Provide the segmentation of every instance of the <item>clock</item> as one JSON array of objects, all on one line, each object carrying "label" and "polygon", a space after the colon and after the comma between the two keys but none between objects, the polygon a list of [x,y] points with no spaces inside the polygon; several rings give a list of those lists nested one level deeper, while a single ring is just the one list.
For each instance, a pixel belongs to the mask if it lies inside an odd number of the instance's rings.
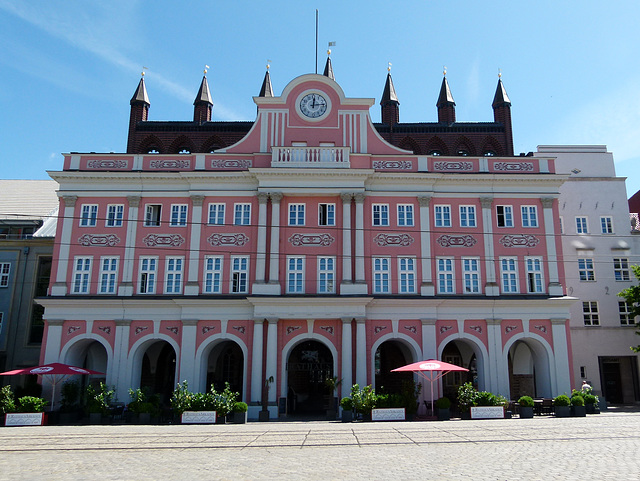
[{"label": "clock", "polygon": [[316,92],[312,92],[305,95],[301,98],[299,104],[300,112],[305,116],[311,119],[317,119],[323,116],[327,112],[328,102],[322,94]]}]

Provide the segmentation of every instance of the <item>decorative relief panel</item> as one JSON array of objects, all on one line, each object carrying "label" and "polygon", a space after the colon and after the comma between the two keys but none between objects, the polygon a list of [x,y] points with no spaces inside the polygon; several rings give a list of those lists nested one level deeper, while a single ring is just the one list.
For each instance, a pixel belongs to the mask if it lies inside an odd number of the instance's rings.
[{"label": "decorative relief panel", "polygon": [[97,235],[93,235],[85,234],[78,239],[78,244],[85,246],[107,246],[112,247],[120,243],[120,238],[113,234]]},{"label": "decorative relief panel", "polygon": [[483,330],[481,326],[477,325],[471,325],[473,326],[469,326],[469,329],[474,331],[478,333],[478,334],[482,334]]},{"label": "decorative relief panel", "polygon": [[294,246],[309,245],[328,246],[332,244],[335,240],[331,235],[326,233],[324,234],[294,234],[287,240]]},{"label": "decorative relief panel", "polygon": [[502,237],[499,241],[499,243],[508,248],[511,247],[535,247],[539,243],[539,239],[536,236],[528,234],[519,234],[515,235],[506,235]]},{"label": "decorative relief panel", "polygon": [[149,234],[143,238],[143,242],[147,247],[166,246],[170,246],[177,247],[183,244],[185,240],[181,235],[175,234]]},{"label": "decorative relief panel", "polygon": [[505,327],[505,334],[507,334],[517,329],[519,327],[514,325],[513,325],[509,325]]},{"label": "decorative relief panel", "polygon": [[286,330],[287,334],[289,335],[302,327],[298,326],[288,326]]},{"label": "decorative relief panel", "polygon": [[373,169],[388,170],[411,170],[413,165],[411,161],[395,161],[387,160],[383,161],[379,160],[377,161],[373,161],[372,165]]},{"label": "decorative relief panel", "polygon": [[442,334],[454,328],[452,327],[454,326],[441,326],[439,330],[440,332],[440,334]]},{"label": "decorative relief panel", "polygon": [[401,246],[405,247],[408,246],[414,242],[414,238],[408,234],[384,234],[380,233],[375,236],[373,240],[377,245],[382,247],[387,246]]},{"label": "decorative relief panel", "polygon": [[98,330],[102,331],[106,334],[109,335],[111,332],[111,327],[107,327],[109,326],[105,327],[98,327]]},{"label": "decorative relief panel", "polygon": [[128,165],[128,162],[124,160],[91,160],[87,162],[87,168],[92,169],[126,169]]},{"label": "decorative relief panel", "polygon": [[442,235],[435,241],[443,247],[470,247],[474,246],[477,242],[475,238],[470,235]]},{"label": "decorative relief panel", "polygon": [[414,334],[418,333],[417,332],[417,330],[416,326],[405,326],[404,329],[408,330],[408,331],[413,333]]},{"label": "decorative relief panel", "polygon": [[469,171],[473,170],[473,162],[457,161],[439,161],[434,163],[434,171]]},{"label": "decorative relief panel", "polygon": [[227,160],[217,159],[211,161],[211,168],[234,169],[244,169],[249,168],[253,165],[251,160],[235,160],[229,159]]},{"label": "decorative relief panel", "polygon": [[148,330],[148,327],[144,326],[139,326],[141,327],[136,327],[134,333],[135,331],[135,335],[138,335],[147,330]]},{"label": "decorative relief panel", "polygon": [[245,334],[245,327],[243,326],[233,326],[232,328],[242,334]]},{"label": "decorative relief panel", "polygon": [[67,331],[68,334],[71,334],[81,329],[79,326],[70,326]]},{"label": "decorative relief panel", "polygon": [[534,329],[538,330],[543,333],[547,333],[547,329],[546,326],[542,325],[533,325]]},{"label": "decorative relief panel", "polygon": [[495,170],[500,171],[534,171],[534,164],[531,162],[496,162],[493,166]]},{"label": "decorative relief panel", "polygon": [[334,328],[331,326],[320,326],[320,329],[324,330],[326,332],[331,335],[334,335]]},{"label": "decorative relief panel", "polygon": [[376,326],[374,329],[374,334],[377,334],[381,332],[382,331],[387,329],[387,326]]},{"label": "decorative relief panel", "polygon": [[204,334],[208,333],[208,332],[216,329],[216,327],[214,326],[204,326],[202,329],[202,333]]},{"label": "decorative relief panel", "polygon": [[155,169],[182,169],[189,168],[191,164],[190,160],[186,159],[184,160],[152,160],[150,163],[150,168]]},{"label": "decorative relief panel", "polygon": [[207,240],[211,246],[243,246],[249,242],[249,239],[244,233],[224,234],[217,233],[212,235],[207,238]]}]

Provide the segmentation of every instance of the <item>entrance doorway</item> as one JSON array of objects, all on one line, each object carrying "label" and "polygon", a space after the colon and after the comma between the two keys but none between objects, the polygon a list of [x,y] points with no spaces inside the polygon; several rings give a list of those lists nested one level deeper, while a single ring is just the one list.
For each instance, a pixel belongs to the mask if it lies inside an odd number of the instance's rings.
[{"label": "entrance doorway", "polygon": [[374,365],[375,375],[375,388],[377,393],[382,394],[401,394],[403,391],[403,385],[406,386],[413,381],[414,376],[412,372],[398,372],[392,373],[390,370],[410,364],[413,360],[411,353],[407,347],[401,342],[393,340],[389,340],[380,344],[375,353]]},{"label": "entrance doorway", "polygon": [[328,347],[320,342],[311,340],[302,342],[293,348],[289,356],[287,367],[288,377],[287,412],[291,414],[304,415],[317,415],[322,414],[328,409],[330,400],[333,396],[325,382],[329,378],[334,377],[333,366],[333,357]]},{"label": "entrance doorway", "polygon": [[471,382],[475,389],[479,389],[479,382],[476,356],[471,345],[464,341],[451,341],[444,348],[442,354],[442,361],[462,367],[467,368],[467,372],[453,371],[442,377],[443,395],[453,401],[457,400],[458,388],[467,382]]},{"label": "entrance doorway", "polygon": [[205,391],[209,391],[212,384],[217,392],[223,391],[225,387],[225,383],[229,383],[231,390],[240,394],[238,399],[243,399],[243,381],[244,359],[242,350],[238,344],[232,341],[225,341],[213,347],[208,357],[207,366],[207,377]]},{"label": "entrance doorway", "polygon": [[151,394],[158,394],[163,405],[169,405],[170,398],[175,386],[176,354],[172,346],[167,341],[157,341],[150,345],[146,350],[143,356],[141,369],[140,388]]},{"label": "entrance doorway", "polygon": [[602,392],[608,403],[617,404],[633,403],[640,400],[639,393],[638,379],[637,356],[620,356],[618,357],[599,357]]}]

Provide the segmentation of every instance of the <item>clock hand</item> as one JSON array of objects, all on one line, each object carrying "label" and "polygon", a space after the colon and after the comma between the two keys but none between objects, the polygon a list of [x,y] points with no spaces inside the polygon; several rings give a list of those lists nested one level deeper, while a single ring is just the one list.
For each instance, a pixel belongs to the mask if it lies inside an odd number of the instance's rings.
[{"label": "clock hand", "polygon": [[315,108],[315,101],[316,99],[314,95],[312,98],[312,108]]}]

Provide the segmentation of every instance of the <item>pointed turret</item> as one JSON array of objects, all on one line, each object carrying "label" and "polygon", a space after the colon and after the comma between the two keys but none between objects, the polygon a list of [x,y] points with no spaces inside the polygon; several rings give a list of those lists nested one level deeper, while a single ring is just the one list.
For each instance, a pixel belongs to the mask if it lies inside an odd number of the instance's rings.
[{"label": "pointed turret", "polygon": [[270,66],[268,65],[267,64],[267,68],[263,82],[260,90],[259,97],[273,97],[273,90],[271,82],[269,70]]},{"label": "pointed turret", "polygon": [[438,110],[438,122],[443,123],[452,123],[456,122],[455,105],[456,105],[452,95],[450,89],[446,76],[446,70],[443,71],[444,75],[438,99],[436,106]]},{"label": "pointed turret", "polygon": [[399,103],[390,73],[390,67],[389,67],[384,89],[380,103],[381,107],[381,119],[383,124],[392,125],[399,123]]},{"label": "pointed turret", "polygon": [[328,50],[328,57],[325,66],[323,74],[323,76],[327,77],[335,81],[335,78],[333,70],[330,56],[329,56],[331,52],[332,51]]},{"label": "pointed turret", "polygon": [[506,150],[505,154],[508,156],[514,156],[513,147],[512,125],[511,116],[511,102],[508,96],[505,88],[501,80],[501,75],[500,73],[497,87],[492,104],[494,112],[494,121],[503,125],[505,133],[505,144]]},{"label": "pointed turret", "polygon": [[148,97],[144,80],[144,72],[141,73],[141,78],[134,94],[130,101],[131,108],[130,111],[130,118],[128,135],[127,150],[128,153],[133,152],[133,141],[134,135],[138,122],[145,121],[148,119],[148,111],[150,107],[150,103]]},{"label": "pointed turret", "polygon": [[202,123],[211,121],[213,103],[206,76],[207,71],[205,68],[203,78],[198,92],[194,102],[194,121]]}]

